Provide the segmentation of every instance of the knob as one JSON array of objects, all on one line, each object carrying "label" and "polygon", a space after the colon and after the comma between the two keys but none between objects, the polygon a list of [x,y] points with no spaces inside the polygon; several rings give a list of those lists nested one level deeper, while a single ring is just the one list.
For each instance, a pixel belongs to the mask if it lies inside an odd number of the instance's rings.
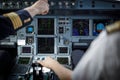
[{"label": "knob", "polygon": [[50,2],[50,5],[53,6],[56,4],[54,2]]},{"label": "knob", "polygon": [[62,4],[62,2],[58,2],[59,6],[63,5]]},{"label": "knob", "polygon": [[73,6],[75,6],[75,3],[73,2],[70,4]]},{"label": "knob", "polygon": [[69,4],[69,2],[65,2],[65,5],[68,6]]}]

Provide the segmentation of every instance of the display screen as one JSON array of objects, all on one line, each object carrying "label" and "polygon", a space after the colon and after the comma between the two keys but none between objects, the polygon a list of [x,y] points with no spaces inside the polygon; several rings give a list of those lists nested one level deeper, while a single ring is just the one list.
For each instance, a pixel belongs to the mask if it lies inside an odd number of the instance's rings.
[{"label": "display screen", "polygon": [[54,54],[54,38],[50,38],[46,37],[48,38],[38,38],[38,53],[41,54]]},{"label": "display screen", "polygon": [[59,53],[68,53],[68,47],[59,47]]},{"label": "display screen", "polygon": [[30,26],[26,27],[26,33],[32,33],[34,30],[33,26]]},{"label": "display screen", "polygon": [[97,20],[99,19],[94,19],[93,22],[93,36],[97,36],[101,31],[105,29],[105,26],[111,23],[110,20],[106,19],[102,20],[104,19],[99,20],[101,19]]},{"label": "display screen", "polygon": [[38,34],[41,35],[54,35],[54,19],[52,18],[39,18],[38,21]]},{"label": "display screen", "polygon": [[72,36],[89,36],[89,20],[87,19],[73,19],[72,28]]},{"label": "display screen", "polygon": [[18,61],[18,64],[29,64],[30,60],[30,57],[20,57]]},{"label": "display screen", "polygon": [[65,64],[68,65],[69,63],[68,57],[57,57],[57,61],[61,64]]},{"label": "display screen", "polygon": [[23,48],[22,46],[22,53],[31,53],[31,47],[24,46]]}]

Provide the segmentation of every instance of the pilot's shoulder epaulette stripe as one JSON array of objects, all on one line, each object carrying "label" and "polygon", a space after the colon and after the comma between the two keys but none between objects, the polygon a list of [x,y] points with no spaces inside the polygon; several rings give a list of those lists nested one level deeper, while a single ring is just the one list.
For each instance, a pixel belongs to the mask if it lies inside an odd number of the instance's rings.
[{"label": "pilot's shoulder epaulette stripe", "polygon": [[106,26],[106,30],[108,34],[118,31],[120,31],[120,21],[118,21],[110,25]]},{"label": "pilot's shoulder epaulette stripe", "polygon": [[3,14],[3,16],[10,18],[11,21],[13,25],[14,29],[16,29],[21,26],[23,25],[21,20],[18,14],[14,12],[10,12],[12,13]]}]

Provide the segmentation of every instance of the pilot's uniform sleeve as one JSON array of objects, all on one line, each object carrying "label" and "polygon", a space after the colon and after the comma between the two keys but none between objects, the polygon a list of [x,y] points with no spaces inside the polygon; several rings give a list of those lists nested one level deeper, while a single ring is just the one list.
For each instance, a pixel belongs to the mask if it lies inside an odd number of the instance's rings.
[{"label": "pilot's uniform sleeve", "polygon": [[74,71],[73,70],[72,80],[120,80],[120,21],[114,24],[107,27],[106,30],[102,31],[100,35],[92,42],[89,48],[86,52],[85,54],[79,62]]},{"label": "pilot's uniform sleeve", "polygon": [[16,12],[9,12],[11,13],[4,14],[0,16],[0,40],[6,37],[11,34],[14,34],[15,33],[17,29],[21,28],[31,23],[32,19],[32,18],[29,13],[25,10],[20,10]]}]

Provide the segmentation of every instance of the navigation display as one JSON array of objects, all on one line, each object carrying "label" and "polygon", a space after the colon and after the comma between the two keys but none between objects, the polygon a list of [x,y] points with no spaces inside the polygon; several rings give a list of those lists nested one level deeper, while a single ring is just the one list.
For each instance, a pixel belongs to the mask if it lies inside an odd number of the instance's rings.
[{"label": "navigation display", "polygon": [[73,19],[73,21],[72,25],[73,23],[72,28],[72,36],[89,36],[89,20],[87,19]]}]

